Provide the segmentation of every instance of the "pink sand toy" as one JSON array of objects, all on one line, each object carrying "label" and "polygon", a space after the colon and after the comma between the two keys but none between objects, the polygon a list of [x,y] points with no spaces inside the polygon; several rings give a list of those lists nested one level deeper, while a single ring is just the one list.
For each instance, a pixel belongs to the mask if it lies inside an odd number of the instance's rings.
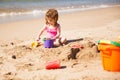
[{"label": "pink sand toy", "polygon": [[83,45],[77,44],[78,45],[73,45],[70,47],[75,48],[79,48],[83,49],[84,48]]}]

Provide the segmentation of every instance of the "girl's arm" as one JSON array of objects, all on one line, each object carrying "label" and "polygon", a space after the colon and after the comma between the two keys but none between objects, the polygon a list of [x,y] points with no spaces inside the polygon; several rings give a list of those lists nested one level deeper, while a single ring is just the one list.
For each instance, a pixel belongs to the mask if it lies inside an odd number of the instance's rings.
[{"label": "girl's arm", "polygon": [[46,26],[44,26],[40,31],[37,41],[39,41],[42,34],[45,30],[46,28]]}]

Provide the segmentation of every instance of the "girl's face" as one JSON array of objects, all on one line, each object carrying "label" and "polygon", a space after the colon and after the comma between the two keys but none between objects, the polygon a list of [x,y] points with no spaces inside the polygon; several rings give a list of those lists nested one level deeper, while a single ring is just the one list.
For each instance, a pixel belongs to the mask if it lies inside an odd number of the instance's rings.
[{"label": "girl's face", "polygon": [[55,24],[55,20],[50,18],[47,19],[48,24],[53,25]]}]

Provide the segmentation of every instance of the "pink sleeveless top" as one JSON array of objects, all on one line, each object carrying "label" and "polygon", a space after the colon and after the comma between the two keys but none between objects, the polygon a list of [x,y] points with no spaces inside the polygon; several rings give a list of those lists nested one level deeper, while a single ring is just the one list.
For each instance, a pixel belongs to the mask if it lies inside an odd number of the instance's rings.
[{"label": "pink sleeveless top", "polygon": [[46,25],[47,37],[48,38],[52,38],[56,36],[57,34],[57,30],[60,26],[58,23],[56,27],[51,29],[50,27],[49,29],[49,25]]}]

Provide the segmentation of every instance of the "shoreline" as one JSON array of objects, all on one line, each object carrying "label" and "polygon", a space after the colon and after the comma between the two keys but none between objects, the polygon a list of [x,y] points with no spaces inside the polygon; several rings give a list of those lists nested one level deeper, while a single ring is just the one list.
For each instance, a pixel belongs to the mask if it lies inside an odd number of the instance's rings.
[{"label": "shoreline", "polygon": [[[3,11],[1,8],[0,12],[0,16],[1,20],[0,21],[0,25],[2,23],[6,23],[18,21],[27,20],[25,21],[35,19],[44,18],[44,13],[45,15],[46,10],[33,9],[34,10],[25,10],[27,11],[23,10],[19,11],[19,10],[12,11],[6,10],[4,12],[4,8]],[[108,8],[118,6],[120,6],[120,5],[99,5],[97,6],[92,6],[86,7],[88,6],[84,7],[86,6],[81,7],[83,6],[76,8],[77,7],[64,8],[66,9],[62,8],[64,9],[60,8],[57,8],[58,11],[60,15],[65,14],[67,14],[79,12],[87,11],[99,9]]]}]

